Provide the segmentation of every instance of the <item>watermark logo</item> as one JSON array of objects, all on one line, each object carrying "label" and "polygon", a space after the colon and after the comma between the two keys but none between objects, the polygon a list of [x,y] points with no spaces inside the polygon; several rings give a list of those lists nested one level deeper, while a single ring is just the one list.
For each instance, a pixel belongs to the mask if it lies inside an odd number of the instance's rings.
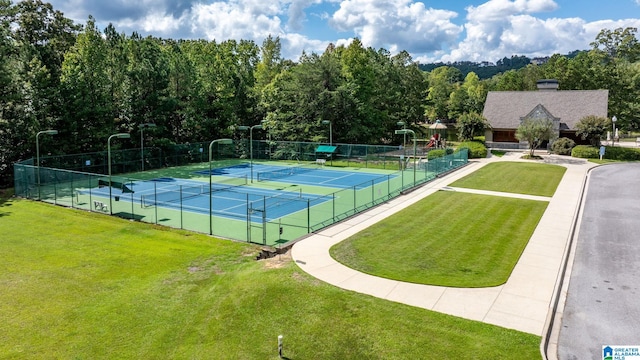
[{"label": "watermark logo", "polygon": [[640,346],[618,345],[604,345],[602,348],[602,360],[640,360]]}]

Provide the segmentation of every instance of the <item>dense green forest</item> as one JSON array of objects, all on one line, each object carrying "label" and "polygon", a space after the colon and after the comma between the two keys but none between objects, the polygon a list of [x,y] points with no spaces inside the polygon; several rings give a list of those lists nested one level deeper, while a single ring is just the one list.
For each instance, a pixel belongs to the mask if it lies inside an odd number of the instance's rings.
[{"label": "dense green forest", "polygon": [[603,30],[594,41],[591,51],[579,52],[574,58],[555,54],[544,66],[528,65],[483,79],[473,72],[463,73],[455,67],[443,65],[424,72],[406,51],[392,55],[388,50],[365,47],[357,38],[347,46],[328,46],[322,54],[304,53],[295,61],[282,58],[279,37],[267,37],[260,45],[248,40],[211,41],[156,38],[122,34],[112,25],[99,30],[93,17],[78,25],[42,0],[0,1],[0,187],[12,186],[12,163],[34,156],[37,131],[57,128],[59,135],[41,137],[40,142],[47,154],[70,154],[105,150],[107,136],[119,132],[130,132],[131,140],[118,141],[116,146],[139,147],[140,124],[152,123],[157,126],[145,131],[145,146],[168,147],[174,144],[205,141],[223,137],[239,138],[247,134],[237,130],[237,126],[263,123],[264,131],[255,132],[256,139],[268,135],[272,140],[327,141],[328,132],[323,120],[331,121],[334,142],[380,144],[395,143],[398,139],[393,135],[399,120],[418,130],[419,124],[436,120],[455,122],[463,113],[481,112],[488,90],[534,90],[536,80],[543,78],[559,79],[561,89],[610,89],[610,115],[616,115],[623,129],[637,129],[640,122],[638,104],[640,89],[640,49],[634,28]]}]

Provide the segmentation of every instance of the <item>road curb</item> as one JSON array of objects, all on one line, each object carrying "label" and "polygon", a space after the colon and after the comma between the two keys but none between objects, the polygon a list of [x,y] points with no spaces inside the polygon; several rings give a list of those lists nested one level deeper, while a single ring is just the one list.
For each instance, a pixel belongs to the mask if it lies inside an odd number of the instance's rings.
[{"label": "road curb", "polygon": [[[557,360],[557,348],[560,331],[562,310],[558,309],[564,309],[575,251],[576,241],[579,230],[579,225],[581,221],[581,215],[583,211],[584,200],[591,170],[601,166],[599,165],[588,168],[586,172],[580,190],[580,199],[576,205],[574,212],[574,218],[568,240],[563,254],[562,267],[555,284],[552,300],[552,305],[548,314],[544,327],[542,341],[540,347],[541,355],[544,360]],[[553,352],[549,355],[550,350]],[[556,319],[559,315],[560,319]]]}]

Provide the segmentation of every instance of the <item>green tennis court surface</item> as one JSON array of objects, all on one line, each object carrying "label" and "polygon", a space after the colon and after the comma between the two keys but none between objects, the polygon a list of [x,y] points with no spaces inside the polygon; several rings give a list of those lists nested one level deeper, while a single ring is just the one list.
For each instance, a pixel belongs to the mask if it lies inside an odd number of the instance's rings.
[{"label": "green tennis court surface", "polygon": [[[414,158],[403,171],[379,169],[344,167],[331,167],[327,161],[251,161],[231,158],[210,162],[199,162],[204,157],[200,148],[190,149],[189,157],[197,156],[196,163],[173,167],[145,167],[146,171],[122,175],[122,170],[113,176],[47,167],[35,167],[32,161],[14,165],[16,195],[36,199],[59,205],[117,216],[124,218],[209,234],[220,237],[274,246],[292,241],[396,197],[404,191],[429,181],[442,173],[464,165],[468,162],[466,150],[429,161]],[[85,155],[56,160],[98,168],[97,161],[82,161]],[[125,169],[134,165],[124,156],[123,162],[112,164],[112,169]],[[317,147],[309,146],[309,150],[300,149],[297,154],[307,156]],[[381,155],[383,167],[388,161],[390,155]],[[163,156],[162,161],[168,163],[177,159]],[[349,151],[353,154],[354,147],[337,147]],[[368,158],[364,162],[375,165],[375,161]]]}]

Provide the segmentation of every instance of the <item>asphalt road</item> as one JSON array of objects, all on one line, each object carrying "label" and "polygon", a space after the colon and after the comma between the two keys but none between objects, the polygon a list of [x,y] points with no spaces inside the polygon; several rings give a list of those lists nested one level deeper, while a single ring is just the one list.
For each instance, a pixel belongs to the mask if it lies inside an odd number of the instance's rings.
[{"label": "asphalt road", "polygon": [[640,345],[640,163],[622,163],[597,167],[590,172],[586,197],[580,224],[575,253],[558,345],[558,359],[565,360],[602,359],[602,345]]}]

